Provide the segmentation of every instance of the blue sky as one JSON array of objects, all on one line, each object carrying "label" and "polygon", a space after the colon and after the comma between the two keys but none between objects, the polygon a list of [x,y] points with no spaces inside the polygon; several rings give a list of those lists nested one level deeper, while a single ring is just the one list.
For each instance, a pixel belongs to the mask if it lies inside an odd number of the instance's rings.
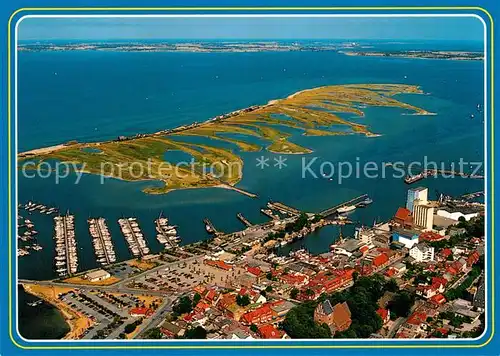
[{"label": "blue sky", "polygon": [[483,40],[483,26],[479,19],[470,17],[411,18],[214,18],[201,18],[26,18],[19,25],[19,40],[106,40],[129,39],[316,39],[376,40],[448,40],[479,41]]}]

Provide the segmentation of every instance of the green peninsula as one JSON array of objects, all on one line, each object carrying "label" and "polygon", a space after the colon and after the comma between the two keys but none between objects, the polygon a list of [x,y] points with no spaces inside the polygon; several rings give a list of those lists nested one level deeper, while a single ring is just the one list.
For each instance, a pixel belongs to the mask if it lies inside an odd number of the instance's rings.
[{"label": "green peninsula", "polygon": [[[254,152],[262,149],[281,154],[306,154],[312,152],[309,148],[291,142],[288,128],[300,129],[308,136],[359,134],[370,136],[374,135],[366,126],[340,117],[337,113],[348,113],[360,117],[364,116],[362,109],[368,106],[393,107],[408,110],[418,115],[430,115],[427,111],[393,98],[398,94],[423,94],[419,86],[396,84],[352,84],[327,86],[300,91],[282,99],[273,100],[266,104],[253,106],[215,117],[206,121],[150,134],[138,134],[132,137],[120,137],[116,140],[90,143],[79,143],[75,142],[19,153],[19,161],[32,160],[39,164],[45,160],[51,159],[78,165],[86,173],[104,175],[129,181],[163,181],[161,186],[155,185],[143,190],[151,194],[161,194],[178,189],[213,187],[233,189],[250,196],[254,195],[234,187],[242,178],[243,163],[238,151]],[[165,158],[172,151],[180,151],[191,156],[194,164],[181,166],[168,162]],[[192,137],[210,138],[208,143],[198,144]],[[216,143],[224,143],[223,147]]]}]

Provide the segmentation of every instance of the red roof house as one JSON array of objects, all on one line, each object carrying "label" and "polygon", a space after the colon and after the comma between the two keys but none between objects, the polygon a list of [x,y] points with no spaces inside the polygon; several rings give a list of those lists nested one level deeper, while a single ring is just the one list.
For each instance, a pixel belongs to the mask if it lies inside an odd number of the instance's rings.
[{"label": "red roof house", "polygon": [[272,325],[271,324],[267,324],[258,328],[258,332],[261,337],[265,339],[278,339],[282,336],[281,332]]}]

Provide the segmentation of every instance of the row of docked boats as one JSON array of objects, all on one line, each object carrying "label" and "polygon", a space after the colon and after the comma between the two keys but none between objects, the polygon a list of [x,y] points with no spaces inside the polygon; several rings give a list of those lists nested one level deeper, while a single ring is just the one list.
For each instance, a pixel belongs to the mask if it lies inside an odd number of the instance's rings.
[{"label": "row of docked boats", "polygon": [[170,249],[174,248],[178,246],[180,242],[180,238],[177,234],[177,226],[169,224],[169,220],[161,214],[155,221],[155,225],[157,233],[158,233],[156,237],[159,242],[164,245],[165,249]]},{"label": "row of docked boats", "polygon": [[38,204],[32,201],[29,201],[25,204],[20,204],[19,207],[24,209],[29,212],[39,211],[42,214],[50,215],[53,214],[58,213],[58,209],[54,207],[50,207],[42,204]]},{"label": "row of docked boats", "polygon": [[149,254],[150,250],[147,246],[145,241],[144,236],[140,228],[136,218],[131,217],[129,218],[122,218],[118,220],[119,225],[122,232],[129,246],[130,250],[134,256],[143,256]]},{"label": "row of docked boats", "polygon": [[71,275],[77,272],[78,265],[77,246],[75,236],[74,215],[68,214],[61,216],[54,217],[55,227],[55,233],[54,237],[56,245],[56,250],[55,265],[56,271],[60,277]]},{"label": "row of docked boats", "polygon": [[97,260],[103,266],[116,262],[116,256],[113,244],[111,240],[111,235],[107,226],[105,218],[99,217],[101,218],[92,218],[88,219],[89,231],[93,241],[93,245],[95,252]]},{"label": "row of docked boats", "polygon": [[18,231],[18,239],[19,243],[17,251],[17,256],[19,257],[26,256],[30,254],[30,250],[36,251],[43,250],[42,246],[38,244],[36,240],[36,236],[38,233],[34,228],[34,224],[30,219],[25,219],[21,216],[19,216]]}]

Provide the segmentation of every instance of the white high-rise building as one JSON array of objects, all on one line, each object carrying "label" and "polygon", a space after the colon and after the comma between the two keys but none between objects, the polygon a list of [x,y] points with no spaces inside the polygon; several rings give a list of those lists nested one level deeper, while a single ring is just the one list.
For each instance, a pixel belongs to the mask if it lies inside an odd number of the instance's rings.
[{"label": "white high-rise building", "polygon": [[428,197],[428,189],[423,187],[419,187],[417,188],[413,188],[408,190],[407,197],[406,207],[409,211],[413,213],[414,209],[414,201],[418,199],[421,203],[427,203]]}]

